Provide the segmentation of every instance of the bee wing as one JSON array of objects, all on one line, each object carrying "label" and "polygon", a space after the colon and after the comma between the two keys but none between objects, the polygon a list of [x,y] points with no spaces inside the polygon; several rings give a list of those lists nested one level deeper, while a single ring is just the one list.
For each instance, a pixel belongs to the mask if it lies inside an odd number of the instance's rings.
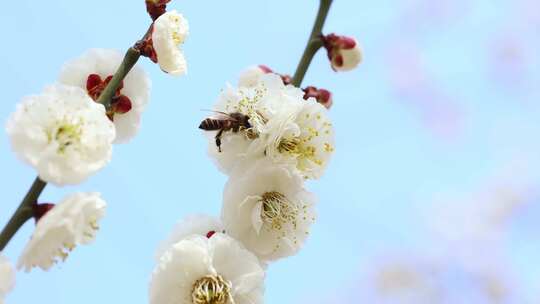
[{"label": "bee wing", "polygon": [[215,110],[203,109],[202,110],[202,111],[206,111],[215,113],[216,114],[220,114],[213,117],[214,119],[227,120],[232,120],[237,121],[237,119],[233,117],[229,114],[225,112]]}]

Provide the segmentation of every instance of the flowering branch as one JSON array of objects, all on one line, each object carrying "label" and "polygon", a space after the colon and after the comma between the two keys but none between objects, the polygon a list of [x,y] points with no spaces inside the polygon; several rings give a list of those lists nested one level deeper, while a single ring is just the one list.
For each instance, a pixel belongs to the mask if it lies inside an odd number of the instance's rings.
[{"label": "flowering branch", "polygon": [[321,0],[319,9],[318,14],[305,50],[294,75],[292,82],[293,86],[300,87],[309,66],[314,56],[321,47],[323,47],[322,30],[331,5],[333,0]]},{"label": "flowering branch", "polygon": [[[92,240],[106,204],[97,193],[79,193],[66,197],[60,204],[40,204],[38,200],[48,182],[58,186],[78,184],[110,162],[113,144],[125,143],[135,135],[138,129],[141,113],[149,98],[149,81],[143,71],[134,67],[141,56],[147,57],[159,65],[163,71],[172,75],[181,75],[185,73],[187,66],[182,52],[179,47],[187,37],[189,32],[187,20],[175,10],[167,12],[167,5],[171,0],[146,0],[146,7],[153,20],[143,38],[130,47],[124,56],[110,50],[92,49],[76,60],[65,65],[57,83],[46,88],[42,94],[25,97],[10,118],[6,127],[14,151],[21,154],[22,159],[37,169],[38,175],[21,203],[0,234],[0,252],[4,249],[20,228],[31,218],[36,218],[36,231],[47,231],[62,227],[63,239],[52,245],[53,250],[40,255],[33,254],[42,239],[32,237],[20,259],[26,270],[36,267],[46,270],[58,259],[65,259],[68,253],[78,244],[86,244]],[[75,213],[81,214],[71,221],[81,222],[78,230],[65,229],[63,222],[56,218]],[[35,116],[43,118],[37,122],[30,118]],[[36,148],[29,152],[28,145]],[[126,78],[131,70],[132,77]],[[132,89],[123,90],[125,86]],[[30,128],[34,132],[26,132]],[[92,65],[91,72],[87,70]]]},{"label": "flowering branch", "polygon": [[[30,219],[34,216],[32,204],[36,204],[39,197],[47,184],[38,177],[37,177],[18,208],[13,215],[0,234],[0,252],[4,249],[11,239],[22,226]],[[103,104],[108,111],[111,107],[111,102],[114,95],[124,79],[139,59],[141,55],[139,51],[132,47],[127,52],[121,64],[110,81],[101,94],[97,101],[99,103]]]},{"label": "flowering branch", "polygon": [[36,203],[41,193],[47,184],[38,177],[37,176],[34,182],[18,208],[13,215],[5,227],[0,234],[0,253],[5,248],[8,243],[18,230],[25,222],[33,217],[33,212],[32,205]]},{"label": "flowering branch", "polygon": [[[0,252],[4,249],[11,239],[22,226],[35,215],[31,205],[38,203],[36,202],[47,184],[38,177],[37,177],[18,208],[13,215],[0,234]],[[132,46],[127,52],[122,62],[118,68],[110,82],[107,85],[99,97],[96,102],[103,104],[108,111],[110,110],[113,97],[124,79],[137,62],[141,55],[139,51]]]}]

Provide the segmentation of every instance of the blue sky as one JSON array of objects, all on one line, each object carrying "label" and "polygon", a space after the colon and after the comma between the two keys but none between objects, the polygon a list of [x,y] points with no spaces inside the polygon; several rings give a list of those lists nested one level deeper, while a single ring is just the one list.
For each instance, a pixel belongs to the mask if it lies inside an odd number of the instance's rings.
[{"label": "blue sky", "polygon": [[[325,177],[306,186],[319,196],[319,219],[302,253],[272,265],[268,273],[266,299],[268,303],[333,303],[338,297],[349,303],[363,302],[350,291],[368,289],[365,277],[373,269],[373,261],[389,255],[451,255],[453,250],[433,229],[433,210],[448,205],[462,206],[465,213],[475,205],[495,199],[500,188],[514,188],[528,203],[511,222],[503,241],[494,248],[521,294],[532,303],[540,265],[534,262],[540,249],[533,242],[539,228],[535,223],[540,215],[537,192],[540,181],[539,135],[540,127],[540,79],[538,54],[540,25],[539,6],[530,0],[509,1],[463,0],[432,2],[427,0],[335,1],[324,30],[354,36],[364,45],[365,63],[352,73],[333,74],[323,52],[316,56],[303,84],[324,87],[334,92],[334,106],[330,113],[337,132],[337,151]],[[28,303],[39,300],[49,303],[93,303],[100,302],[147,303],[147,288],[156,245],[165,238],[176,221],[191,213],[219,214],[225,178],[206,156],[206,141],[196,127],[205,114],[199,110],[210,107],[227,82],[234,83],[241,70],[252,64],[265,64],[282,73],[293,73],[305,45],[317,8],[317,1],[184,1],[178,0],[169,5],[189,18],[191,34],[184,48],[190,68],[187,77],[171,78],[145,59],[140,62],[153,81],[150,105],[144,115],[141,133],[129,144],[115,147],[112,164],[79,186],[61,188],[47,187],[41,200],[54,202],[73,191],[100,191],[108,202],[108,212],[94,245],[77,248],[65,263],[48,272],[19,273],[16,290],[8,297],[7,303]],[[143,34],[149,24],[142,1],[20,1],[4,2],[0,17],[0,26],[4,29],[0,51],[1,87],[0,120],[5,121],[22,96],[40,92],[44,86],[54,82],[63,63],[92,47],[125,49]],[[36,176],[31,168],[18,161],[9,148],[7,136],[0,136],[0,224],[5,223]],[[28,223],[7,248],[6,254],[15,261],[33,229]],[[386,303],[375,298],[371,303]]]}]

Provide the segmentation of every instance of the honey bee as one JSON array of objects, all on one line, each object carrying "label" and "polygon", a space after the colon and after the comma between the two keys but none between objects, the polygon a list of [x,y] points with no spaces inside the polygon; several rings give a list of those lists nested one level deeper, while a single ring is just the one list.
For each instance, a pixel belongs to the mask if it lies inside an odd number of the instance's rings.
[{"label": "honey bee", "polygon": [[238,112],[230,113],[215,111],[216,113],[220,114],[220,117],[212,118],[207,118],[203,120],[199,126],[200,129],[207,131],[214,131],[219,130],[215,137],[215,143],[218,148],[219,152],[222,152],[221,147],[221,138],[224,132],[230,131],[234,133],[241,131],[250,129],[252,127],[249,121],[249,116]]}]

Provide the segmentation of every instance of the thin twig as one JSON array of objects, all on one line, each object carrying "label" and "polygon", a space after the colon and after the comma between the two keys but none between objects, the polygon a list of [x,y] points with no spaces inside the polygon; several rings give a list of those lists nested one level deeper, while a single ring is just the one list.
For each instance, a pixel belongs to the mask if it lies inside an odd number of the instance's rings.
[{"label": "thin twig", "polygon": [[38,202],[37,200],[47,184],[38,177],[37,177],[19,206],[13,215],[0,234],[0,252],[5,248],[8,243],[15,234],[24,224],[27,221],[33,217],[33,212],[32,205]]},{"label": "thin twig", "polygon": [[311,62],[314,56],[317,52],[323,45],[323,42],[321,38],[322,34],[322,30],[332,3],[332,0],[321,0],[319,9],[314,25],[303,54],[297,68],[292,81],[292,84],[299,88],[303,80]]}]

